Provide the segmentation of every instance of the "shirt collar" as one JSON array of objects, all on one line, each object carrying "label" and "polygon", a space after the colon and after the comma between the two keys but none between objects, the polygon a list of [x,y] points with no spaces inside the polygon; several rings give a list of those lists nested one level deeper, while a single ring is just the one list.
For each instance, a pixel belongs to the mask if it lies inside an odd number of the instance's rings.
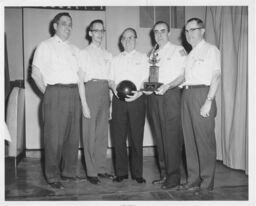
[{"label": "shirt collar", "polygon": [[201,48],[205,43],[205,40],[203,39],[191,50],[197,50]]},{"label": "shirt collar", "polygon": [[93,49],[96,49],[103,50],[103,49],[102,45],[99,46],[92,42],[89,46]]},{"label": "shirt collar", "polygon": [[68,44],[70,42],[68,40],[64,41],[57,35],[56,34],[52,37],[59,43],[64,43]]},{"label": "shirt collar", "polygon": [[159,53],[161,53],[165,50],[167,50],[165,49],[169,47],[171,43],[168,41],[162,48],[157,50],[156,52]]},{"label": "shirt collar", "polygon": [[134,54],[136,50],[135,49],[130,52],[123,51],[121,54],[124,56],[130,56]]}]

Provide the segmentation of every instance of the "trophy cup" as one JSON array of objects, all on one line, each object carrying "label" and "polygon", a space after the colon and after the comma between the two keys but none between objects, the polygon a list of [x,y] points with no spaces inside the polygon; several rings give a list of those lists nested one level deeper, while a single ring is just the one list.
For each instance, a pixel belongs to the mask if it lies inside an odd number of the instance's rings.
[{"label": "trophy cup", "polygon": [[158,82],[159,78],[159,66],[155,65],[159,62],[159,59],[157,59],[158,54],[156,53],[156,49],[158,45],[156,43],[155,45],[149,56],[149,63],[152,65],[149,68],[149,77],[148,82],[144,82],[144,91],[154,91],[158,89],[158,88],[163,84]]}]

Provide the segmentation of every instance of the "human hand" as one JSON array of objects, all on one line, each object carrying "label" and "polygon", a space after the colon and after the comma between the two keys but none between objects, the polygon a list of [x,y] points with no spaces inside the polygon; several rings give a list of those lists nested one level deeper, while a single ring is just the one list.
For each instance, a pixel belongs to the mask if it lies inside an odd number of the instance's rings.
[{"label": "human hand", "polygon": [[169,85],[168,84],[164,84],[160,86],[155,92],[155,94],[160,95],[164,95],[167,90],[169,89]]},{"label": "human hand", "polygon": [[143,91],[145,90],[141,91],[146,95],[150,95],[153,94],[153,91]]},{"label": "human hand", "polygon": [[209,117],[210,113],[209,115],[210,112],[212,101],[206,100],[202,107],[201,107],[200,111],[200,115],[204,117]]},{"label": "human hand", "polygon": [[90,111],[89,107],[88,107],[87,103],[82,103],[82,112],[84,117],[90,119],[91,118]]},{"label": "human hand", "polygon": [[127,102],[131,102],[135,100],[140,97],[143,93],[140,91],[132,91],[133,95],[127,95],[128,98],[125,98],[126,103]]}]

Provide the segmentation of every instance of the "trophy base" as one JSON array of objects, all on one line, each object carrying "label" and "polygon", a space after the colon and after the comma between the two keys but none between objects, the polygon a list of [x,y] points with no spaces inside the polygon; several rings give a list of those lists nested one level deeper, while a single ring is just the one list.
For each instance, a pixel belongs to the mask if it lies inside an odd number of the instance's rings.
[{"label": "trophy base", "polygon": [[143,91],[154,91],[158,89],[162,84],[163,83],[155,82],[146,82],[144,83],[144,87]]}]

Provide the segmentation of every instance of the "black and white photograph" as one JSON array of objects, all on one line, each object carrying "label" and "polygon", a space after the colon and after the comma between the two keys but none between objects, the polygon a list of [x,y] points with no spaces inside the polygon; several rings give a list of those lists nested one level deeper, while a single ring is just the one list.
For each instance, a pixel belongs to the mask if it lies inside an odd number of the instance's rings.
[{"label": "black and white photograph", "polygon": [[129,206],[148,205],[234,204],[249,205],[255,204],[255,114],[255,3],[251,0],[210,2],[161,0],[157,1],[55,1],[6,1],[1,1],[1,64],[2,68],[1,81],[2,85],[1,94],[1,201],[2,205],[21,204],[109,205]]}]

